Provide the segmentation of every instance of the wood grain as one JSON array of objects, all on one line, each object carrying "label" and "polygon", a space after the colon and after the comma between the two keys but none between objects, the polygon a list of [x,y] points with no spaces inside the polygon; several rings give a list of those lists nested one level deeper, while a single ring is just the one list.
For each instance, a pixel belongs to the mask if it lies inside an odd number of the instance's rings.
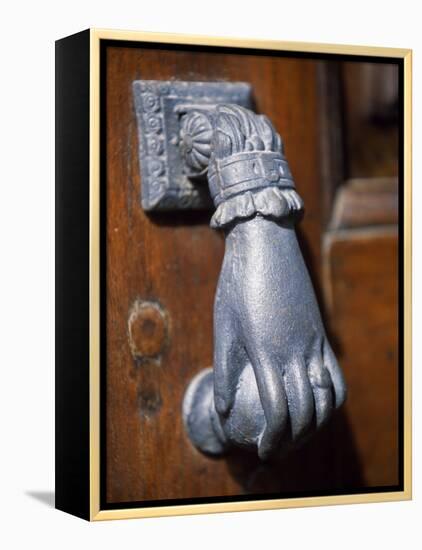
[{"label": "wood grain", "polygon": [[376,225],[396,225],[398,221],[398,183],[397,178],[363,178],[361,179],[353,179],[345,182],[336,194],[330,226],[330,230],[351,228],[366,227]]},{"label": "wood grain", "polygon": [[345,152],[347,159],[346,177],[350,178],[376,177],[394,177],[398,175],[399,167],[399,134],[398,130],[399,110],[399,89],[398,85],[399,73],[398,65],[381,63],[369,63],[343,62],[342,67],[342,76],[344,96],[344,120]]},{"label": "wood grain", "polygon": [[398,252],[397,227],[379,227],[338,231],[328,234],[325,239],[328,293],[331,297],[332,305],[330,319],[337,336],[337,354],[348,383],[348,397],[345,407],[345,413],[348,417],[360,463],[361,473],[366,486],[394,486],[399,483],[398,460],[398,401],[399,397],[398,320]]}]

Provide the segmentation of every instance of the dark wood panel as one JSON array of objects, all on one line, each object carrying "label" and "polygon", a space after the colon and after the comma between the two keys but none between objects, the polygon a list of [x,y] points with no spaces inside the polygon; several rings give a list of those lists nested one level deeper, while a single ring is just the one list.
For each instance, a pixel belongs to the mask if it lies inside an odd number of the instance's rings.
[{"label": "dark wood panel", "polygon": [[398,485],[398,344],[397,340],[398,312],[397,264],[398,254],[397,227],[379,227],[334,231],[325,237],[325,252],[327,292],[331,302],[330,321],[335,330],[337,355],[344,371],[349,390],[345,411],[352,432],[364,482],[369,486]]},{"label": "dark wood panel", "polygon": [[398,221],[398,182],[396,178],[363,178],[346,181],[336,194],[330,226],[332,230],[337,229],[365,227],[376,225],[396,225]]},{"label": "dark wood panel", "polygon": [[399,73],[398,65],[381,63],[368,63],[344,62],[342,66],[344,101],[344,131],[347,167],[346,174],[347,178],[378,177],[393,177],[398,175],[399,141],[398,123],[399,119],[399,89],[398,85]]}]

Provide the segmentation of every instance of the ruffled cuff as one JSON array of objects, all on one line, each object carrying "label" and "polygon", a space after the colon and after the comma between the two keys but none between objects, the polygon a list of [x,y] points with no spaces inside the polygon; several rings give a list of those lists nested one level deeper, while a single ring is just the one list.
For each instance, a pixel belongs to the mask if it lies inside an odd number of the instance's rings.
[{"label": "ruffled cuff", "polygon": [[275,186],[271,187],[267,187],[258,191],[248,191],[230,198],[220,204],[217,208],[211,220],[210,224],[212,228],[223,228],[227,226],[237,219],[242,219],[251,217],[257,214],[275,219],[281,219],[288,216],[300,214],[303,209],[303,201],[294,189],[284,189]]}]

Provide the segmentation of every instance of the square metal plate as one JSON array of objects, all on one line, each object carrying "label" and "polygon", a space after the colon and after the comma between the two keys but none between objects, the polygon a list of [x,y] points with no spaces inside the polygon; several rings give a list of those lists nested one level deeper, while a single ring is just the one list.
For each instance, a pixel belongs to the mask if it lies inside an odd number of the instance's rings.
[{"label": "square metal plate", "polygon": [[134,101],[137,119],[139,144],[139,160],[141,179],[141,198],[142,206],[145,210],[208,209],[213,207],[206,180],[189,179],[185,173],[183,161],[179,147],[180,109],[182,105],[212,106],[222,103],[233,103],[249,108],[251,107],[251,86],[246,83],[163,81],[140,80],[133,82]]}]

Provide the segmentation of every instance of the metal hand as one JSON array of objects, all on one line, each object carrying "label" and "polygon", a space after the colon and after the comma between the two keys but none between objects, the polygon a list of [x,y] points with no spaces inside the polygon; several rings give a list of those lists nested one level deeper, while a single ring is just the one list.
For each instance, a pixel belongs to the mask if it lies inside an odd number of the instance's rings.
[{"label": "metal hand", "polygon": [[[216,296],[214,314],[214,371],[196,379],[188,391],[184,406],[186,426],[194,443],[205,452],[220,453],[231,445],[257,449],[260,458],[264,460],[276,453],[284,451],[307,435],[313,426],[319,427],[328,419],[334,407],[340,406],[345,398],[346,391],[343,376],[327,339],[310,279],[296,237],[294,225],[303,203],[294,189],[290,174],[284,163],[280,138],[266,118],[236,106],[219,106],[213,119],[214,128],[211,159],[208,171],[210,189],[217,207],[212,225],[223,227],[226,233],[226,248]],[[202,434],[198,433],[200,423]]]}]

